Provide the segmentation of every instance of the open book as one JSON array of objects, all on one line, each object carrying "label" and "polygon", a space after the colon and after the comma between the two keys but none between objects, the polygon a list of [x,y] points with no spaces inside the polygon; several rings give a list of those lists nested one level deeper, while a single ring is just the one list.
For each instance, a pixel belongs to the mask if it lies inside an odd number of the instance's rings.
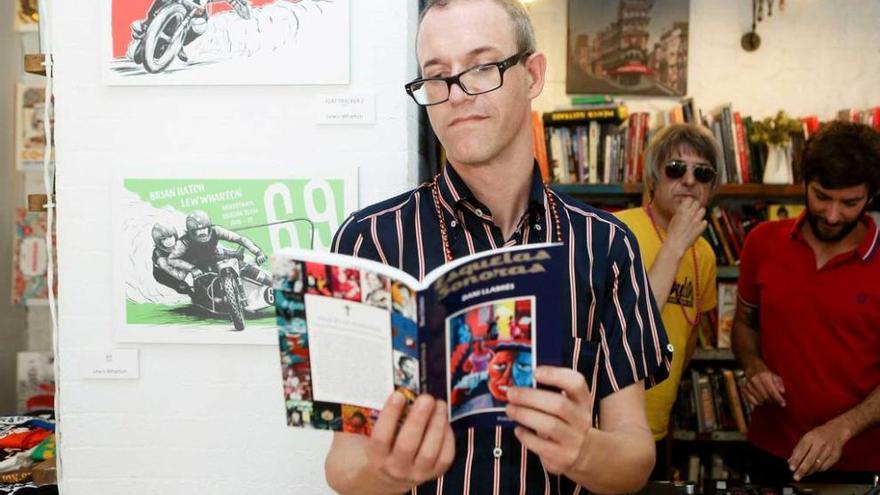
[{"label": "open book", "polygon": [[284,250],[275,254],[273,268],[284,393],[288,425],[368,434],[389,393],[397,389],[412,401],[422,392],[447,401],[452,427],[512,425],[505,413],[506,393],[509,386],[534,387],[533,368],[541,364],[558,365],[562,364],[560,287],[566,272],[567,253],[561,244],[535,244],[485,252],[456,260],[431,271],[422,282],[393,267],[355,257],[302,250]]}]

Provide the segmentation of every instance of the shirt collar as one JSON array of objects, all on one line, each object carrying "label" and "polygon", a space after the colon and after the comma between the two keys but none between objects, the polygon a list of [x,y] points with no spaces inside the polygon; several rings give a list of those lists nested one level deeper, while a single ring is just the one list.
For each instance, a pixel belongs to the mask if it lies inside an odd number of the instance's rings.
[{"label": "shirt collar", "polygon": [[[447,161],[437,179],[439,189],[441,204],[449,213],[454,214],[454,210],[462,208],[473,210],[480,209],[485,213],[484,218],[491,221],[491,215],[487,207],[480,203],[451,164]],[[536,212],[543,213],[545,209],[545,191],[539,167],[535,161],[533,168],[532,181],[530,186],[528,212]]]},{"label": "shirt collar", "polygon": [[[856,249],[854,255],[864,261],[869,261],[880,248],[880,232],[876,223],[871,215],[864,213],[860,221],[866,226],[869,231],[861,243]],[[798,217],[794,223],[789,234],[792,239],[803,240],[802,227],[806,221],[806,215],[807,213],[806,208]]]}]

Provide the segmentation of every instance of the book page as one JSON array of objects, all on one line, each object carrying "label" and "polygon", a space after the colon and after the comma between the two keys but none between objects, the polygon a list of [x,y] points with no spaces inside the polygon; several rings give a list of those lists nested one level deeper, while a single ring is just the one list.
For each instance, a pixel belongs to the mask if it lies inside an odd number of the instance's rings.
[{"label": "book page", "polygon": [[312,392],[314,400],[380,409],[393,389],[392,344],[391,321],[389,311],[363,303],[312,294],[305,294],[306,322],[308,328],[311,365]]}]

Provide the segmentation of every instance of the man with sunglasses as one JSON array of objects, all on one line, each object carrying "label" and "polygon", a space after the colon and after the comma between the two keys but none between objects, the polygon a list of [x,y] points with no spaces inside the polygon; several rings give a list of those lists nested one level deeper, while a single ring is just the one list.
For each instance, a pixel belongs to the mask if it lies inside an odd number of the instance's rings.
[{"label": "man with sunglasses", "polygon": [[661,309],[662,320],[670,342],[678,352],[674,354],[669,378],[646,393],[647,416],[657,447],[657,461],[652,477],[659,480],[666,477],[665,438],[668,432],[670,413],[676,398],[681,375],[695,350],[697,333],[695,329],[706,313],[716,307],[716,259],[712,248],[701,235],[706,227],[705,208],[717,188],[717,167],[718,146],[713,136],[703,127],[690,124],[674,124],[659,130],[645,151],[645,182],[650,200],[646,206],[622,211],[615,214],[635,233],[648,274],[654,298]]},{"label": "man with sunglasses", "polygon": [[[427,395],[417,397],[398,429],[406,401],[399,391],[390,395],[368,438],[337,432],[325,464],[328,482],[337,492],[363,494],[412,492],[421,494],[576,493],[584,489],[608,493],[634,492],[645,483],[655,456],[644,410],[644,389],[667,376],[671,354],[632,234],[613,216],[545,188],[533,156],[531,103],[542,91],[547,59],[536,51],[532,26],[520,0],[429,0],[420,20],[416,49],[422,77],[406,84],[406,93],[427,110],[432,127],[447,152],[448,162],[434,180],[406,193],[353,214],[339,227],[332,250],[393,264],[419,278],[441,264],[470,253],[519,244],[557,241],[568,245],[570,276],[561,281],[566,309],[563,320],[565,367],[538,367],[533,370],[536,382],[557,390],[509,387],[507,414],[520,425],[515,429],[462,429],[452,433],[445,404]],[[599,428],[593,428],[594,403],[601,419]]]},{"label": "man with sunglasses", "polygon": [[880,472],[880,252],[880,234],[874,220],[865,210],[880,188],[880,134],[864,124],[833,122],[822,127],[807,143],[801,159],[807,208],[798,218],[762,223],[749,233],[741,254],[738,302],[732,337],[734,351],[748,378],[743,395],[754,408],[747,438],[757,449],[750,457],[752,480],[777,486],[805,479],[818,482],[871,483],[874,473]]}]

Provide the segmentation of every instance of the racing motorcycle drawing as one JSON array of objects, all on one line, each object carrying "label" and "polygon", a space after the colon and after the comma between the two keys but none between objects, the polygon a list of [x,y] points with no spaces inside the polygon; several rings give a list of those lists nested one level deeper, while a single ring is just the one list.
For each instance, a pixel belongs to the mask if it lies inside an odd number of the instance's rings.
[{"label": "racing motorcycle drawing", "polygon": [[128,57],[138,65],[143,65],[147,72],[158,73],[163,71],[177,58],[188,61],[182,48],[207,31],[208,4],[226,1],[242,19],[249,20],[252,14],[249,0],[155,0],[145,19],[132,24],[132,42],[128,50]]},{"label": "racing motorcycle drawing", "polygon": [[245,330],[245,315],[254,313],[274,305],[274,292],[271,286],[254,279],[243,274],[243,267],[254,265],[245,259],[243,248],[233,251],[221,248],[217,253],[216,259],[209,268],[193,278],[193,293],[191,298],[192,304],[201,307],[214,315],[229,317],[236,331]]}]

